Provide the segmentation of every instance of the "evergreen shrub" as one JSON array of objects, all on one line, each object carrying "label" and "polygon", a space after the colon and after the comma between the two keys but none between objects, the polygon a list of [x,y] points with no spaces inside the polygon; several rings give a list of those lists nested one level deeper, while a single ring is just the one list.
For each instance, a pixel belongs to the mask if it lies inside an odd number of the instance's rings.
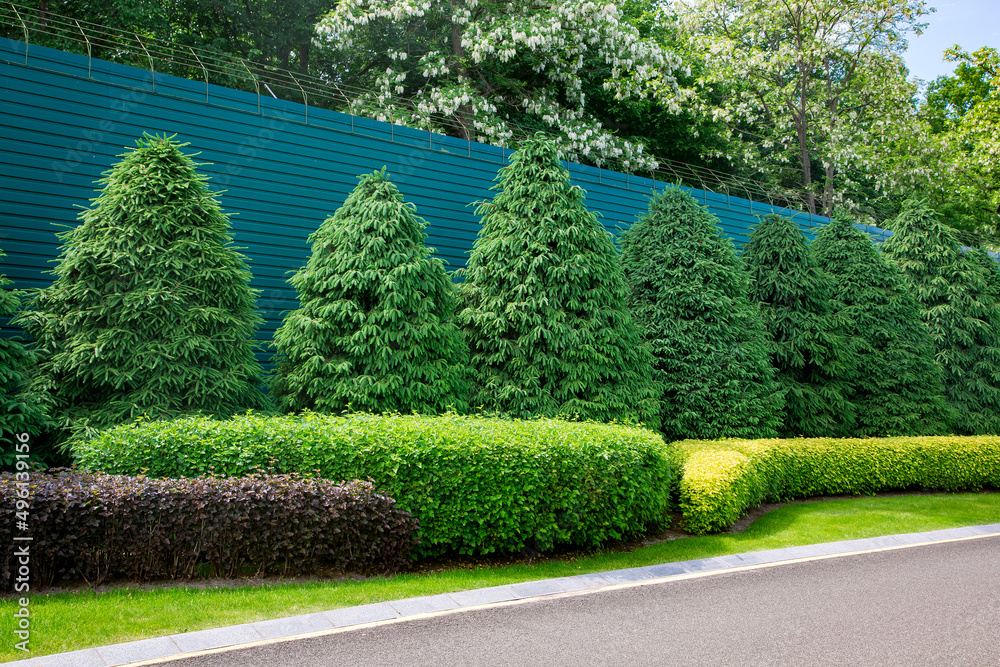
[{"label": "evergreen shrub", "polygon": [[688,438],[775,437],[781,422],[781,396],[770,361],[765,331],[756,305],[747,300],[748,277],[731,241],[722,237],[717,218],[679,188],[670,187],[649,201],[649,212],[622,235],[621,244],[624,273],[631,289],[629,305],[634,319],[642,326],[655,360],[656,378],[665,389],[661,404],[661,429],[668,441]]},{"label": "evergreen shrub", "polygon": [[493,189],[498,191],[492,201],[481,202],[476,214],[482,215],[482,227],[475,242],[460,288],[458,322],[466,334],[473,372],[471,405],[516,417],[576,415],[583,419],[641,421],[653,429],[659,426],[659,389],[652,377],[652,357],[627,309],[628,288],[612,238],[585,206],[583,189],[571,185],[568,169],[559,162],[556,145],[539,135],[522,143],[508,165],[500,170]]},{"label": "evergreen shrub", "polygon": [[911,489],[956,491],[961,490],[1000,489],[1000,436],[914,436],[877,439],[824,439],[685,441],[672,444],[682,471],[679,480],[679,503],[688,531],[699,533],[723,530],[731,526],[748,510],[764,503],[823,495],[862,494]]},{"label": "evergreen shrub", "polygon": [[821,230],[811,249],[819,265],[832,279],[832,302],[842,324],[847,357],[851,360],[845,379],[850,388],[848,398],[856,409],[853,436],[929,435],[949,433],[951,419],[938,366],[934,358],[934,343],[920,317],[919,304],[899,270],[877,251],[872,240],[846,217],[837,216]]},{"label": "evergreen shrub", "polygon": [[261,320],[254,311],[254,291],[249,286],[251,276],[243,257],[232,247],[228,221],[190,157],[180,152],[184,146],[171,138],[146,136],[100,181],[105,186],[91,207],[81,212],[81,225],[58,235],[64,242],[52,285],[34,294],[19,322],[33,338],[39,361],[32,374],[31,388],[46,400],[63,441],[146,415],[163,419],[198,411],[221,417],[265,405],[259,386],[261,369],[255,357],[254,331]]},{"label": "evergreen shrub", "polygon": [[922,319],[936,345],[936,359],[941,368],[947,398],[955,413],[955,432],[963,434],[1000,433],[1000,306],[995,295],[995,280],[973,253],[962,252],[951,231],[938,220],[934,211],[922,202],[907,202],[902,212],[891,224],[893,235],[883,245],[883,251],[904,273],[920,305]]},{"label": "evergreen shrub", "polygon": [[769,349],[777,380],[784,394],[783,424],[780,434],[785,436],[828,437],[849,434],[854,420],[854,407],[847,398],[850,388],[844,379],[852,363],[844,346],[840,320],[834,314],[831,303],[832,286],[829,276],[817,267],[808,247],[806,237],[790,218],[769,213],[753,230],[742,254],[750,275],[749,296],[759,307],[769,337]]},{"label": "evergreen shrub", "polygon": [[187,477],[210,473],[235,477],[268,465],[279,473],[317,474],[333,481],[370,478],[420,522],[418,556],[436,556],[450,552],[469,554],[519,551],[526,547],[544,552],[559,546],[587,547],[640,534],[664,519],[673,471],[662,437],[648,430],[620,425],[544,419],[521,421],[482,417],[351,414],[343,417],[310,413],[272,417],[248,414],[225,422],[198,418],[121,425],[75,447],[78,466],[115,474],[146,474],[157,477]]},{"label": "evergreen shrub", "polygon": [[[0,538],[12,545],[18,489],[25,489],[31,499],[31,574],[33,587],[50,585],[57,577],[82,578],[94,587],[115,576],[141,582],[159,578],[191,578],[206,567],[215,576],[233,577],[249,566],[262,573],[306,574],[324,566],[359,572],[393,572],[408,567],[417,522],[386,495],[376,492],[370,482],[355,481],[344,484],[293,475],[252,474],[241,478],[150,479],[146,477],[94,474],[62,469],[49,474],[31,473],[27,482],[10,473],[0,475]],[[7,548],[3,561],[6,585],[11,587],[17,565],[13,550]]]},{"label": "evergreen shrub", "polygon": [[[25,370],[34,362],[33,356],[17,339],[0,337],[0,465],[9,466],[14,462],[18,434],[26,433],[33,438],[40,434],[46,424],[43,405],[38,398],[27,390],[28,377]],[[0,321],[16,315],[20,305],[18,294],[5,288],[13,282],[0,273]],[[0,249],[0,262],[6,254]],[[38,459],[37,447],[32,454]]]},{"label": "evergreen shrub", "polygon": [[425,245],[424,222],[383,171],[363,176],[344,204],[310,237],[312,252],[307,264],[289,281],[299,292],[300,307],[287,315],[274,337],[278,370],[270,386],[279,408],[285,411],[309,410],[338,414],[348,407],[354,411],[442,413],[450,407],[461,412],[466,410],[468,352],[459,329],[451,320],[455,305],[455,287],[441,263]]}]

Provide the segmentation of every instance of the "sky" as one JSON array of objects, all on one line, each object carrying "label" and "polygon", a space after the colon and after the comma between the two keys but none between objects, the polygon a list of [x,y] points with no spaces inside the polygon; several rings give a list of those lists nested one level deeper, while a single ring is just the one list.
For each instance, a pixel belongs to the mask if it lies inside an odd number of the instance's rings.
[{"label": "sky", "polygon": [[921,20],[929,26],[921,36],[909,35],[909,48],[903,56],[910,71],[911,78],[916,77],[928,82],[932,81],[939,76],[953,73],[955,63],[943,62],[942,58],[944,50],[957,44],[970,53],[986,45],[1000,50],[1000,0],[930,0],[929,5],[938,10]]}]

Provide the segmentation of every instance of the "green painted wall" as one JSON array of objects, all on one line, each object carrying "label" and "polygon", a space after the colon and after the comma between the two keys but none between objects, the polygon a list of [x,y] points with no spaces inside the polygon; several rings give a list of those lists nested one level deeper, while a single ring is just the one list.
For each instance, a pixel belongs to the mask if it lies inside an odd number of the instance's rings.
[{"label": "green painted wall", "polygon": [[[428,222],[428,242],[453,269],[463,266],[479,227],[471,202],[491,197],[490,185],[511,151],[165,75],[0,38],[0,246],[8,255],[0,270],[14,280],[16,289],[45,287],[58,250],[57,231],[76,224],[78,209],[95,196],[96,181],[143,132],[176,134],[205,165],[201,168],[230,214],[236,243],[248,257],[265,324],[259,338],[269,340],[284,311],[296,307],[295,293],[286,283],[289,273],[305,263],[309,250],[306,239],[343,201],[356,183],[356,175],[386,166],[394,182]],[[588,207],[599,213],[606,228],[616,234],[646,211],[648,194],[666,183],[569,163],[573,182],[586,190]],[[690,191],[719,217],[723,231],[741,245],[758,215],[772,212],[772,206],[697,190]],[[778,208],[808,229],[825,223],[827,219]]]}]

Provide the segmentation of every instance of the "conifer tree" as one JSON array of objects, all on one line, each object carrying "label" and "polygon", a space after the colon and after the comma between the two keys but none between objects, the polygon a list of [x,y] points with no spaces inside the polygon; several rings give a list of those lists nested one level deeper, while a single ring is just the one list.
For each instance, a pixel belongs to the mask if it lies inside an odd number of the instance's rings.
[{"label": "conifer tree", "polygon": [[311,235],[312,253],[307,264],[288,281],[299,291],[300,308],[288,314],[273,339],[279,365],[272,387],[279,408],[288,412],[304,409],[332,413],[351,410],[439,413],[448,409],[467,410],[467,350],[460,330],[451,320],[455,305],[455,288],[442,263],[425,244],[425,224],[383,171],[361,176],[359,183],[342,206]]},{"label": "conifer tree", "polygon": [[31,384],[49,403],[63,442],[137,417],[166,418],[197,411],[221,417],[265,405],[259,386],[261,369],[255,357],[254,331],[261,319],[254,313],[254,297],[245,258],[232,247],[228,220],[191,159],[173,138],[145,135],[99,182],[105,186],[90,208],[80,212],[80,225],[59,235],[64,243],[52,285],[34,294],[20,322],[34,339],[39,359]]},{"label": "conifer tree", "polygon": [[832,311],[830,303],[831,289],[829,277],[817,267],[808,247],[806,237],[790,218],[769,213],[754,229],[742,254],[750,274],[749,299],[758,303],[769,336],[771,357],[785,400],[782,436],[842,437],[850,433],[854,420],[854,406],[846,399],[850,388],[843,379],[849,371],[850,360],[844,349],[839,320]]},{"label": "conifer tree", "polygon": [[922,202],[908,202],[890,227],[894,234],[883,245],[883,252],[903,271],[921,307],[921,317],[936,345],[936,359],[941,368],[947,398],[955,413],[955,431],[962,434],[1000,433],[1000,319],[996,300],[990,296],[990,278],[972,253],[963,253],[950,231],[938,220],[934,211]]},{"label": "conifer tree", "polygon": [[[15,446],[19,434],[25,433],[33,439],[41,432],[46,422],[42,406],[37,397],[28,392],[26,370],[33,361],[33,357],[18,340],[0,336],[0,462],[6,466],[14,462]],[[17,294],[5,288],[13,282],[0,273],[0,321],[16,315],[20,305]],[[6,254],[0,249],[0,262]]]},{"label": "conifer tree", "polygon": [[482,227],[471,254],[460,290],[459,322],[466,332],[474,375],[470,404],[517,417],[572,415],[599,421],[639,420],[655,430],[659,425],[659,389],[652,376],[652,357],[627,309],[628,290],[613,239],[585,207],[583,189],[571,185],[568,170],[560,163],[555,145],[539,136],[524,141],[507,166],[500,170],[493,189],[498,191],[493,200],[481,203],[476,213],[482,216]]},{"label": "conifer tree", "polygon": [[856,406],[855,436],[931,435],[950,433],[950,416],[938,367],[934,359],[934,343],[920,318],[919,305],[900,271],[877,251],[873,242],[845,216],[838,215],[822,230],[810,248],[818,264],[832,279],[832,303],[843,324],[844,344],[849,358],[853,360],[847,380],[850,387],[848,398]]},{"label": "conifer tree", "polygon": [[637,221],[621,238],[624,272],[631,289],[629,306],[633,316],[643,327],[655,359],[656,377],[665,389],[661,405],[661,428],[667,440],[776,437],[781,421],[781,396],[770,361],[765,331],[756,305],[747,301],[748,277],[731,241],[722,237],[717,218],[681,189],[671,187],[650,200],[648,214]]}]

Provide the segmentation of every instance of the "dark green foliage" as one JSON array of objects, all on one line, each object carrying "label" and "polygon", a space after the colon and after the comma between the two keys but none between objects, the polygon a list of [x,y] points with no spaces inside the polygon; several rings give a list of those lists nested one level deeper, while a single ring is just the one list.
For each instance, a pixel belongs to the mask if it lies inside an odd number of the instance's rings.
[{"label": "dark green foliage", "polygon": [[643,326],[654,357],[657,378],[664,388],[661,410],[661,429],[668,441],[689,438],[711,439],[729,437],[749,438],[774,437],[780,424],[781,397],[770,362],[765,332],[756,306],[747,300],[747,275],[731,241],[722,237],[715,217],[679,188],[670,187],[650,201],[649,212],[624,233],[621,240],[624,274],[631,287],[630,309],[635,320]]},{"label": "dark green foliage", "polygon": [[961,490],[1000,489],[1000,437],[915,436],[909,437],[853,439],[804,439],[748,441],[689,441],[674,443],[672,448],[682,469],[679,485],[679,501],[687,530],[697,533],[723,530],[730,527],[749,510],[763,503],[827,495],[864,494],[913,489],[957,491]]},{"label": "dark green foliage", "polygon": [[659,426],[659,389],[652,378],[652,356],[627,311],[628,289],[612,239],[585,207],[583,189],[571,185],[568,170],[558,161],[556,145],[538,136],[525,141],[498,175],[494,200],[481,203],[482,226],[471,254],[460,291],[459,323],[464,327],[471,352],[471,365],[475,374],[470,404],[521,418],[566,414],[599,421],[640,419],[653,429]]},{"label": "dark green foliage", "polygon": [[[0,465],[8,468],[15,460],[15,448],[18,434],[28,434],[32,439],[40,433],[46,422],[42,405],[36,396],[26,390],[27,378],[26,369],[33,361],[33,357],[18,340],[0,337]],[[5,288],[13,282],[0,273],[0,321],[17,314],[20,304],[18,297],[14,292]],[[37,448],[33,452],[30,441],[26,446],[22,445],[21,450],[33,455],[34,460],[39,459]],[[6,255],[0,249],[0,262]]]},{"label": "dark green foliage", "polygon": [[[59,470],[51,474],[33,474],[25,487],[31,496],[31,588],[50,585],[58,575],[85,580],[94,587],[115,576],[138,582],[161,578],[190,578],[206,565],[214,576],[235,577],[249,565],[261,572],[304,575],[329,565],[349,571],[392,572],[407,568],[417,526],[415,520],[369,482],[335,483],[329,480],[287,475],[250,474],[244,477],[224,479],[208,477],[180,480],[164,480]],[[1,474],[0,479],[0,538],[13,545],[18,481],[13,474]],[[13,549],[8,548],[1,562],[7,587],[12,586],[17,565]]]},{"label": "dark green foliage", "polygon": [[313,473],[332,480],[370,478],[420,522],[417,555],[433,557],[450,552],[466,553],[518,552],[526,547],[544,552],[559,546],[594,547],[611,540],[634,537],[663,522],[675,471],[662,438],[649,430],[615,424],[583,423],[552,419],[522,421],[451,414],[436,416],[350,414],[344,417],[308,413],[267,418],[253,413],[226,421],[193,418],[118,426],[74,448],[80,467],[123,475],[146,471],[152,476],[243,475],[257,467],[273,467],[276,472]]},{"label": "dark green foliage", "polygon": [[63,439],[131,420],[141,414],[160,419],[197,411],[221,417],[265,405],[259,388],[261,369],[254,356],[254,331],[261,319],[254,312],[254,290],[249,289],[250,274],[242,256],[230,246],[229,222],[189,158],[172,138],[146,136],[100,181],[105,189],[80,216],[83,223],[59,236],[64,242],[54,283],[34,295],[19,322],[34,339],[39,358],[30,386],[46,398]]},{"label": "dark green foliage", "polygon": [[857,228],[848,217],[836,216],[819,234],[811,249],[817,263],[832,279],[833,305],[843,324],[844,344],[852,364],[846,379],[850,386],[849,399],[856,407],[853,436],[938,435],[950,433],[950,416],[938,367],[934,359],[934,343],[920,317],[920,307],[900,271],[877,251],[870,237]]},{"label": "dark green foliage", "polygon": [[338,414],[346,408],[359,411],[441,413],[450,407],[465,411],[467,350],[460,331],[450,319],[454,311],[455,289],[442,264],[424,244],[426,223],[387,178],[384,171],[359,177],[361,181],[345,202],[310,238],[313,252],[307,264],[289,282],[299,291],[301,307],[289,313],[273,338],[279,367],[271,389],[282,411],[311,410]]},{"label": "dark green foliage", "polygon": [[786,436],[827,437],[850,433],[853,422],[854,406],[846,399],[850,389],[843,379],[851,366],[830,301],[832,286],[829,277],[816,266],[805,237],[790,218],[769,214],[754,228],[742,255],[750,273],[749,299],[757,302],[770,339],[770,353],[785,400],[782,434]]},{"label": "dark green foliage", "polygon": [[942,369],[947,398],[956,412],[955,432],[965,434],[1000,433],[1000,310],[991,283],[991,274],[984,271],[980,260],[961,251],[950,230],[940,223],[933,210],[921,202],[909,202],[890,227],[895,234],[883,244],[883,251],[905,274],[921,306],[921,316],[935,343],[937,360]]}]

